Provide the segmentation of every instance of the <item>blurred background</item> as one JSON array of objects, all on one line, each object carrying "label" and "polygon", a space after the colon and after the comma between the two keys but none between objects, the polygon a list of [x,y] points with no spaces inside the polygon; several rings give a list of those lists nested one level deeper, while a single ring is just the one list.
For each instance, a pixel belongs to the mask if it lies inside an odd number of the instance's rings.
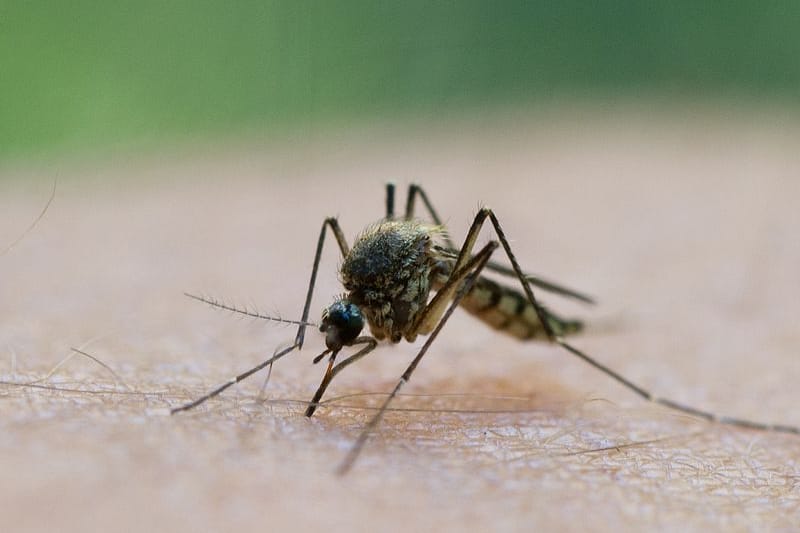
[{"label": "blurred background", "polygon": [[43,0],[36,2],[12,1],[0,3],[0,162],[117,151],[162,150],[172,145],[223,139],[257,138],[374,122],[411,123],[479,113],[516,112],[521,109],[561,109],[577,102],[600,107],[623,102],[651,105],[709,104],[737,110],[744,106],[795,109],[800,93],[800,2],[656,2],[610,1],[597,3],[509,1],[500,2],[268,1],[218,2],[199,0],[97,2],[80,0],[67,3]]}]

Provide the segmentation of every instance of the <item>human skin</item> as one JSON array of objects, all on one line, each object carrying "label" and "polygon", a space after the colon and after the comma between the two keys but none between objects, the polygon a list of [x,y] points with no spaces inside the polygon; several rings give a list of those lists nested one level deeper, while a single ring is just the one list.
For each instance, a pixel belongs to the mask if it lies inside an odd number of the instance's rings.
[{"label": "human skin", "polygon": [[[0,467],[8,479],[0,492],[4,521],[18,531],[44,529],[241,530],[488,530],[790,529],[800,525],[797,461],[800,437],[715,425],[648,404],[559,348],[505,337],[464,313],[455,313],[347,476],[338,478],[333,471],[423,342],[384,345],[334,379],[326,398],[366,392],[321,406],[311,420],[301,416],[325,368],[310,361],[325,348],[321,334],[309,329],[305,348],[279,361],[259,402],[263,374],[250,378],[194,411],[170,417],[166,410],[198,396],[237,373],[255,365],[294,337],[294,328],[230,316],[189,300],[181,292],[201,293],[288,318],[299,318],[319,229],[325,216],[337,215],[349,240],[382,215],[384,181],[396,180],[402,204],[405,183],[422,183],[458,243],[481,204],[494,208],[524,268],[598,297],[599,305],[589,308],[537,291],[548,307],[589,326],[573,343],[653,393],[709,410],[760,421],[798,425],[796,303],[800,301],[798,223],[800,156],[794,148],[800,127],[765,115],[665,115],[531,117],[414,128],[329,131],[298,139],[184,152],[178,155],[63,164],[55,201],[38,227],[1,259],[0,342],[3,379],[0,424]],[[53,168],[3,169],[4,176],[37,176],[39,181],[3,180],[2,245],[24,229],[46,198]],[[310,319],[343,290],[336,281],[337,250],[328,238]],[[48,376],[73,346],[108,365],[77,354]]]}]

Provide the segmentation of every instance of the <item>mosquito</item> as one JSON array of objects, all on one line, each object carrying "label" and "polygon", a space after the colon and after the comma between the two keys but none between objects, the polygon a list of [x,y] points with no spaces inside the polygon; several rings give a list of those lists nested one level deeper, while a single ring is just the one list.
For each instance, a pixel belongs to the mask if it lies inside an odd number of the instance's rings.
[{"label": "mosquito", "polygon": [[[384,401],[362,430],[337,470],[340,475],[349,471],[393,400],[408,381],[454,311],[459,306],[493,328],[523,340],[541,340],[557,345],[605,374],[647,401],[712,422],[758,430],[800,434],[800,428],[763,423],[719,415],[655,395],[624,377],[566,341],[565,337],[579,332],[584,325],[580,320],[564,319],[542,305],[534,295],[533,287],[588,304],[594,304],[592,297],[522,271],[494,210],[482,207],[475,217],[462,245],[458,248],[452,241],[427,195],[419,185],[409,185],[404,217],[395,216],[395,185],[389,182],[386,187],[386,216],[364,230],[350,247],[336,218],[326,218],[320,231],[301,320],[292,321],[239,309],[205,297],[186,294],[215,307],[264,319],[295,324],[298,329],[293,343],[258,365],[236,376],[200,398],[171,410],[172,414],[192,409],[303,346],[307,326],[316,326],[325,336],[326,349],[312,360],[315,364],[328,357],[325,373],[305,412],[307,418],[313,415],[330,383],[342,370],[369,354],[384,340],[395,344],[427,335],[426,340]],[[346,292],[323,310],[320,325],[307,320],[327,231],[333,232],[342,257],[339,275]],[[475,252],[476,240],[487,221],[497,237]],[[510,278],[519,284],[519,289],[500,284],[482,275],[485,269]],[[415,217],[415,207],[419,199],[434,224],[425,223]],[[498,248],[502,249],[511,267],[490,260]],[[344,349],[356,351],[337,363],[337,358]],[[372,335],[361,335],[365,322]]]}]

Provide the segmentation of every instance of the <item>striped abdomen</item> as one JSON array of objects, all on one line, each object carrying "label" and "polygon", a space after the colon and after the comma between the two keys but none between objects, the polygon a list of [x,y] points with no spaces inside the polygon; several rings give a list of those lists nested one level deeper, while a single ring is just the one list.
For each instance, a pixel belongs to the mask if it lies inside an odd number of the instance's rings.
[{"label": "striped abdomen", "polygon": [[[499,284],[488,278],[479,277],[461,302],[461,307],[495,329],[500,330],[521,339],[543,339],[547,337],[535,309],[524,294],[508,287]],[[566,335],[580,331],[583,325],[581,321],[561,319],[545,309],[544,310],[552,330],[557,335]]]}]

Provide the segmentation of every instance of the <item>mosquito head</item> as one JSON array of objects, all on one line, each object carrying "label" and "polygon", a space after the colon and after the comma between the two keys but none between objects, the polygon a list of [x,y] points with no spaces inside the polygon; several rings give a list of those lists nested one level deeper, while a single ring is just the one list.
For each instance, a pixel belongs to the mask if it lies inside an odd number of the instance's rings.
[{"label": "mosquito head", "polygon": [[326,333],[326,346],[331,350],[339,350],[344,346],[348,345],[360,335],[364,325],[364,318],[358,306],[345,299],[338,299],[326,309],[323,312],[320,330]]}]

